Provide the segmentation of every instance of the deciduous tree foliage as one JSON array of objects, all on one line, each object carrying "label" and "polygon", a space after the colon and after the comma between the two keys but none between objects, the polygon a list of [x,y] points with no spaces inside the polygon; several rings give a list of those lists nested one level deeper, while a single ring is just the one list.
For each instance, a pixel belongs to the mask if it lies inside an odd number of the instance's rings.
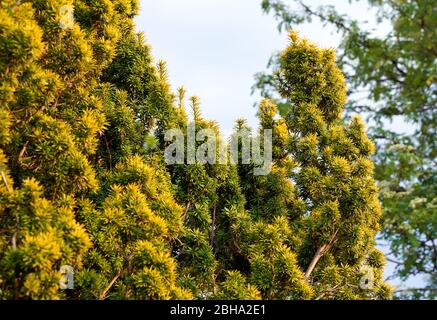
[{"label": "deciduous tree foliage", "polygon": [[[290,44],[281,56],[281,93],[294,106],[286,116],[279,117],[273,101],[263,100],[259,107],[260,128],[253,135],[261,134],[265,128],[273,131],[273,170],[265,176],[253,175],[254,164],[216,163],[166,164],[164,154],[169,142],[163,138],[167,129],[181,129],[184,133],[193,124],[195,132],[211,128],[219,151],[220,132],[216,122],[202,118],[198,97],[189,98],[191,110],[186,110],[185,90],[181,87],[175,95],[170,88],[164,62],[155,63],[142,34],[135,33],[133,19],[137,9],[136,1],[74,1],[75,21],[72,29],[60,28],[60,8],[67,3],[54,1],[2,1],[0,8],[0,174],[0,299],[310,299],[314,298],[333,299],[390,298],[390,289],[381,278],[385,257],[373,247],[380,214],[370,157],[374,147],[365,134],[363,124],[358,117],[345,125],[341,118],[346,93],[343,76],[335,64],[333,51],[322,49],[292,34]],[[74,289],[60,290],[60,267],[68,264],[74,268]],[[243,119],[236,123],[236,133],[247,127]]]}]

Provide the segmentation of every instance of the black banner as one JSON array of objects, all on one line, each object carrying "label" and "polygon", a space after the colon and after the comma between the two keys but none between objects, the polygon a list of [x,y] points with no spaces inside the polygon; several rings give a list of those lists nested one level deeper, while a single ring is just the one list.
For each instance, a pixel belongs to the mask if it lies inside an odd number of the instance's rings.
[{"label": "black banner", "polygon": [[359,317],[379,317],[382,311],[388,311],[391,318],[397,313],[404,316],[409,314],[416,317],[430,314],[436,310],[437,305],[436,301],[0,301],[0,319],[7,319],[6,315],[14,315],[13,319],[20,319],[26,315],[33,319],[42,317],[46,319],[52,317],[58,319],[66,317],[81,320],[91,317],[98,319],[110,318],[133,319],[137,320],[160,319],[180,320],[213,319],[221,320],[234,319],[262,320],[267,319],[313,319],[317,316],[351,319]]}]

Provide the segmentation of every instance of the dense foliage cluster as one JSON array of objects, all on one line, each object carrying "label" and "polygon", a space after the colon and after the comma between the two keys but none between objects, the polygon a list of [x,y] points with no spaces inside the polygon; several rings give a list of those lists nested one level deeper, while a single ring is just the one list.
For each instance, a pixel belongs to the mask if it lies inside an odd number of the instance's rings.
[{"label": "dense foliage cluster", "polygon": [[[369,14],[363,19],[351,16],[350,12],[342,11],[328,2],[316,7],[312,1],[300,0],[262,0],[263,11],[273,14],[278,21],[279,30],[294,28],[301,24],[310,23],[324,27],[327,32],[333,31],[340,36],[338,63],[345,74],[351,95],[345,109],[348,115],[359,113],[366,116],[372,124],[369,131],[376,144],[375,163],[375,175],[380,188],[380,199],[383,205],[382,228],[379,237],[382,243],[387,245],[387,255],[394,267],[394,272],[389,276],[402,282],[417,275],[414,287],[398,288],[396,296],[402,298],[421,298],[435,299],[437,295],[437,244],[436,149],[437,59],[437,8],[434,0],[405,1],[401,0],[363,0],[347,1],[352,11],[357,2],[369,6]],[[275,99],[283,113],[290,108],[289,103],[277,94],[280,86],[274,73],[270,71],[258,74],[255,87],[261,90],[262,94]],[[274,55],[270,62],[271,68],[279,64],[278,55]]]},{"label": "dense foliage cluster", "polygon": [[[391,289],[382,279],[385,256],[374,247],[381,213],[373,173],[372,153],[375,147],[366,135],[363,122],[357,117],[346,123],[342,117],[346,96],[345,82],[331,49],[321,49],[291,32],[289,45],[280,56],[280,94],[292,104],[289,112],[280,116],[274,101],[264,100],[259,105],[260,128],[250,133],[255,136],[270,128],[273,132],[273,169],[266,175],[253,175],[254,164],[219,164],[202,163],[167,165],[163,152],[169,143],[164,138],[165,130],[177,128],[185,131],[190,124],[183,87],[175,95],[170,88],[164,63],[154,61],[142,35],[135,32],[133,18],[137,11],[136,0],[69,1],[53,0],[16,1],[4,0],[0,7],[0,299],[380,299],[391,298]],[[193,96],[190,101],[196,131],[212,129],[219,142],[220,132],[216,123],[202,117],[198,100]],[[61,266],[70,265],[74,271],[74,289],[60,290]],[[67,4],[75,6],[73,28],[61,28],[61,7]],[[244,120],[237,120],[235,134],[248,127]]]}]

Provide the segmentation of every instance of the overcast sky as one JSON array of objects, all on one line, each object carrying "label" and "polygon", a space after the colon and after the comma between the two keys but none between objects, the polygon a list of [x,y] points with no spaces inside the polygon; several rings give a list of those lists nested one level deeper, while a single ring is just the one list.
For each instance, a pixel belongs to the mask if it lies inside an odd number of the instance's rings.
[{"label": "overcast sky", "polygon": [[[254,74],[264,70],[272,52],[285,48],[287,41],[287,34],[278,34],[277,22],[270,16],[263,13],[261,9],[261,0],[141,0],[141,9],[136,21],[138,30],[143,31],[152,48],[155,60],[166,60],[173,92],[182,84],[187,90],[187,95],[195,95],[200,98],[203,117],[219,122],[223,135],[229,135],[237,118],[245,117],[253,128],[257,126],[256,109],[252,106],[260,99],[257,94],[251,96],[251,88],[254,83]],[[302,35],[324,47],[337,47],[340,38],[334,33],[332,28],[323,28],[318,22],[296,28]],[[370,11],[365,1],[355,2],[350,6],[346,0],[311,0],[312,5],[325,4],[334,4],[338,10],[362,21],[376,15]],[[395,123],[395,127],[405,130],[405,125]],[[386,274],[390,274],[393,264],[386,269]],[[384,29],[380,27],[375,32],[384,33]],[[416,280],[409,283],[414,286]]]}]

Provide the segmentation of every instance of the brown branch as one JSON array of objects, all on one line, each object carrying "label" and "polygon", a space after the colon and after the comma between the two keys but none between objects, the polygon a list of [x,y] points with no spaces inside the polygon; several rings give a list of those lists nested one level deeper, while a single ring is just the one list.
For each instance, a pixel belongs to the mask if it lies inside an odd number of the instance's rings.
[{"label": "brown branch", "polygon": [[189,209],[191,205],[191,202],[189,201],[186,206],[185,211],[184,209],[184,213],[182,217],[183,222],[187,221],[186,220],[187,214]]},{"label": "brown branch", "polygon": [[105,142],[106,148],[108,155],[109,169],[112,170],[112,156],[110,151],[109,144],[106,138],[106,136],[103,136]]},{"label": "brown branch", "polygon": [[[15,230],[13,234],[11,242],[13,250],[16,250],[17,248],[17,240],[18,230],[19,218],[17,214],[16,216],[16,223]],[[1,176],[4,183],[8,192],[11,193],[12,191],[7,181],[4,171],[1,171]]]},{"label": "brown branch", "polygon": [[213,209],[212,219],[211,224],[211,232],[210,239],[211,245],[212,247],[214,242],[215,236],[215,228],[216,210],[216,204],[215,202]]},{"label": "brown branch", "polygon": [[398,261],[397,261],[393,259],[389,258],[386,256],[386,260],[395,264],[399,265],[403,265],[405,263]]},{"label": "brown branch", "polygon": [[320,258],[322,257],[327,247],[327,244],[323,244],[322,246],[318,248],[309,265],[306,270],[305,275],[306,280],[309,280],[310,275],[315,267]]},{"label": "brown branch", "polygon": [[18,156],[18,161],[22,161],[21,160],[26,150],[29,143],[29,141],[26,141],[26,142],[23,147]]},{"label": "brown branch", "polygon": [[17,248],[17,231],[16,229],[14,233],[11,241],[13,250],[15,251]]},{"label": "brown branch", "polygon": [[328,294],[334,293],[334,292],[339,288],[340,284],[338,284],[333,287],[324,291],[318,296],[314,299],[317,300],[319,300],[324,297]]},{"label": "brown branch", "polygon": [[242,252],[240,251],[242,251],[239,245],[235,236],[235,234],[232,234],[232,242],[234,246],[237,250],[238,252],[242,254]]},{"label": "brown branch", "polygon": [[342,29],[344,33],[345,32],[350,32],[353,30],[348,26],[346,25],[344,21],[339,21],[341,20],[337,19],[333,21],[330,20],[325,16],[320,13],[313,10],[307,5],[302,1],[298,1],[298,4],[310,15],[312,15],[318,17],[322,22],[331,23],[335,24],[337,28]]},{"label": "brown branch", "polygon": [[[397,71],[403,76],[406,76],[407,74],[407,72],[401,69],[401,68],[396,60],[392,58],[393,59],[389,59],[389,60]],[[402,83],[404,82],[400,80],[396,80],[400,83]],[[386,57],[388,58],[387,55]]]},{"label": "brown branch", "polygon": [[5,175],[3,171],[1,171],[1,173],[2,179],[5,185],[8,192],[10,193],[13,191],[10,188],[9,184],[8,183]]},{"label": "brown branch", "polygon": [[[134,255],[135,254],[130,254],[128,258],[127,259],[127,274],[129,274],[129,276],[132,272],[132,259]],[[124,294],[124,298],[127,300],[129,298],[130,290],[130,286],[127,282]]]},{"label": "brown branch", "polygon": [[102,293],[99,298],[101,300],[102,300],[106,299],[106,295],[107,293],[112,287],[116,281],[122,274],[122,270],[120,270],[117,274],[111,281]]},{"label": "brown branch", "polygon": [[333,244],[335,243],[338,230],[336,230],[330,240],[328,244],[324,244],[318,248],[310,263],[305,272],[305,279],[308,281],[311,274],[320,259],[325,253],[329,251]]}]

